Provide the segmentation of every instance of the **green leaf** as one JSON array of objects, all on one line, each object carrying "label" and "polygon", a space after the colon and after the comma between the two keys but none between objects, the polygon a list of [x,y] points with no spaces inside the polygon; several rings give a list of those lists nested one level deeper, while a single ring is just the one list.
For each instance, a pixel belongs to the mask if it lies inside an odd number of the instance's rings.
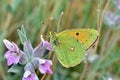
[{"label": "green leaf", "polygon": [[18,29],[17,31],[21,42],[23,45],[27,40],[27,38],[25,30],[23,24],[21,27],[21,30]]},{"label": "green leaf", "polygon": [[17,65],[13,65],[9,70],[8,68],[8,72],[17,73],[19,74],[22,73],[23,69],[23,66]]}]

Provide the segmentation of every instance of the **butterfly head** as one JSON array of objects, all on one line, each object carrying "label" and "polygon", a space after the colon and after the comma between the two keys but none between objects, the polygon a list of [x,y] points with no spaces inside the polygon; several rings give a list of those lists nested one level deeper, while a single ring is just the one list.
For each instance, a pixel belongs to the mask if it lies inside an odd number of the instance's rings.
[{"label": "butterfly head", "polygon": [[59,43],[58,44],[57,34],[54,32],[50,32],[50,35],[52,43],[57,46]]}]

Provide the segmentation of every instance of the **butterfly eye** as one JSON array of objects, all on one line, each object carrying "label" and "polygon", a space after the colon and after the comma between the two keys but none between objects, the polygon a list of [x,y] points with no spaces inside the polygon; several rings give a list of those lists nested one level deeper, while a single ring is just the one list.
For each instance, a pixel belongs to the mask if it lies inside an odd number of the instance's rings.
[{"label": "butterfly eye", "polygon": [[76,35],[77,36],[80,34],[77,32]]},{"label": "butterfly eye", "polygon": [[53,44],[54,43],[56,46],[58,44],[57,40],[54,40]]},{"label": "butterfly eye", "polygon": [[53,41],[53,45],[54,43],[57,47],[60,43],[58,41],[58,39],[57,39]]}]

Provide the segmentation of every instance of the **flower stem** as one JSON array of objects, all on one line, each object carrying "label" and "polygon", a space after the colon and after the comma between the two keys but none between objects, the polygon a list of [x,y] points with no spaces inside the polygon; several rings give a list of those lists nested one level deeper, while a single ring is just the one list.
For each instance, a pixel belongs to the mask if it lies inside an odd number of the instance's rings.
[{"label": "flower stem", "polygon": [[83,80],[84,77],[87,69],[88,63],[88,61],[86,61],[85,66],[82,73],[80,77],[80,80]]},{"label": "flower stem", "polygon": [[[98,17],[99,15],[98,20],[98,26],[97,24],[98,28],[99,36],[97,42],[96,43],[95,50],[95,54],[97,50],[100,37],[100,35],[102,27],[103,22],[103,18],[108,7],[110,3],[110,0],[108,0],[105,6],[101,15],[100,16],[100,11],[98,13]],[[100,10],[99,4],[98,2],[98,10]],[[101,19],[100,17],[101,16]]]}]

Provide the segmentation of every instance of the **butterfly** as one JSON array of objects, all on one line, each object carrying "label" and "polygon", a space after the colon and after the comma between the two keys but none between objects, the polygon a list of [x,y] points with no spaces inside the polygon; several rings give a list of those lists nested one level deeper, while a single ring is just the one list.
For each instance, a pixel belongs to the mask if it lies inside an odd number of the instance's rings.
[{"label": "butterfly", "polygon": [[93,29],[68,29],[70,30],[66,30],[59,33],[51,33],[51,37],[52,45],[59,61],[63,66],[67,68],[72,67],[78,64],[84,59],[86,51],[87,50],[92,46],[93,46],[96,41],[97,41],[98,37],[98,31]]}]

